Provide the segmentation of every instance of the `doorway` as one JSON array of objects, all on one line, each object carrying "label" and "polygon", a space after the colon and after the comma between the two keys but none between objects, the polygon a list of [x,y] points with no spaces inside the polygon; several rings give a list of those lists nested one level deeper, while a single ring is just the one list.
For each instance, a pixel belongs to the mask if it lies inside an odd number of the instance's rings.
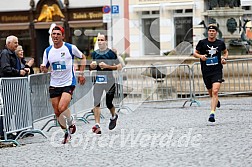
[{"label": "doorway", "polygon": [[42,64],[44,50],[49,46],[49,36],[48,29],[37,29],[36,32],[36,60],[38,67],[41,63]]}]

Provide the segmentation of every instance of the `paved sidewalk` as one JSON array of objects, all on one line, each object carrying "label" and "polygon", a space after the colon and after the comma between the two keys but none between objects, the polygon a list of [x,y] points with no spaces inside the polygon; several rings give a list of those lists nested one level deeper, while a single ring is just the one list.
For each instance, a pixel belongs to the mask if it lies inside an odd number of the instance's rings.
[{"label": "paved sidewalk", "polygon": [[[252,97],[226,98],[220,97],[221,107],[216,114],[216,123],[209,123],[208,120],[210,104],[210,99],[200,99],[201,105],[199,108],[195,103],[190,107],[188,102],[185,108],[180,108],[185,101],[154,103],[147,103],[143,104],[132,113],[123,111],[119,115],[118,125],[114,131],[108,131],[109,113],[107,109],[101,111],[105,117],[101,122],[102,136],[93,135],[90,130],[94,122],[92,119],[90,124],[85,124],[81,121],[77,121],[77,131],[70,144],[61,145],[62,132],[57,128],[53,128],[48,132],[44,132],[48,135],[48,139],[43,138],[41,135],[37,134],[33,137],[17,140],[22,144],[20,147],[4,148],[0,148],[0,166],[75,166],[87,166],[91,167],[96,166],[102,167],[117,166],[127,167],[128,166],[145,166],[152,167],[159,166],[163,167],[172,166],[219,166],[223,167],[238,166],[252,166]],[[41,122],[35,125],[39,128],[43,127]]]}]

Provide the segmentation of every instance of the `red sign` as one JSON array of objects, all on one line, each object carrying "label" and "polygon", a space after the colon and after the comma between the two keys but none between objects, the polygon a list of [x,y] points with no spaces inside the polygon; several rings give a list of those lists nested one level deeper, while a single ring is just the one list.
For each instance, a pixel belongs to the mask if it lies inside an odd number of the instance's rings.
[{"label": "red sign", "polygon": [[102,9],[103,13],[110,13],[111,9],[110,6],[106,5],[105,7],[104,5]]}]

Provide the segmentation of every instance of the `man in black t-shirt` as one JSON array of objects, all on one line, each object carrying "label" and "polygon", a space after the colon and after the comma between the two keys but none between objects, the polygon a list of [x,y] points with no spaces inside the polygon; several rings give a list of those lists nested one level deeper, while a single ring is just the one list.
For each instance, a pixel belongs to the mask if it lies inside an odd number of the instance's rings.
[{"label": "man in black t-shirt", "polygon": [[[218,92],[223,81],[222,75],[223,76],[222,72],[223,64],[226,64],[226,61],[228,57],[228,52],[224,42],[216,38],[217,34],[218,28],[215,24],[210,24],[208,27],[208,38],[199,41],[196,47],[196,49],[194,53],[194,57],[199,58],[200,58],[201,68],[203,79],[204,82],[209,94],[211,98],[211,111],[209,119],[210,122],[215,122],[215,113],[216,107],[220,108],[220,103],[218,99]],[[223,57],[222,55],[223,52]]]}]

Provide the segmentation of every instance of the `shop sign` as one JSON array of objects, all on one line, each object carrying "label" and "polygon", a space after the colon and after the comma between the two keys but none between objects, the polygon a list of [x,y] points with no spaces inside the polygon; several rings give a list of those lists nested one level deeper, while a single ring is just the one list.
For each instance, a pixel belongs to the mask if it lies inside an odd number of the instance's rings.
[{"label": "shop sign", "polygon": [[98,19],[102,19],[103,15],[103,13],[101,12],[76,12],[72,13],[72,19],[75,20],[89,20]]},{"label": "shop sign", "polygon": [[85,20],[102,20],[103,16],[103,14],[102,7],[98,7],[96,8],[83,8],[73,9],[69,9],[68,14],[69,12],[69,19],[70,21]]},{"label": "shop sign", "polygon": [[29,22],[29,15],[27,14],[16,14],[8,13],[4,14],[6,13],[1,13],[0,19],[0,23],[18,23],[25,22]]}]

